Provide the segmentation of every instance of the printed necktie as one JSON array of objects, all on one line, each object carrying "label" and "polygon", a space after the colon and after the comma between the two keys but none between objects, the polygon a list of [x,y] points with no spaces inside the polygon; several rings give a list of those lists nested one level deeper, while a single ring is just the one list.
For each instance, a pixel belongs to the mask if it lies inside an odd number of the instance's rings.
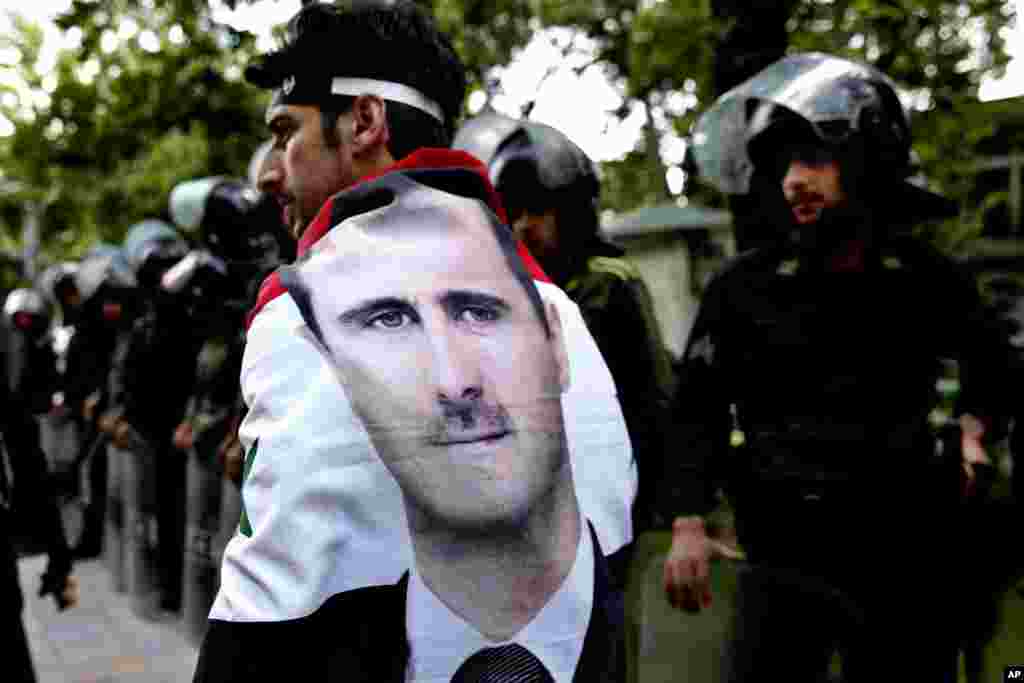
[{"label": "printed necktie", "polygon": [[482,649],[470,657],[461,665],[452,678],[451,683],[554,683],[554,679],[539,659],[523,646],[514,644]]}]

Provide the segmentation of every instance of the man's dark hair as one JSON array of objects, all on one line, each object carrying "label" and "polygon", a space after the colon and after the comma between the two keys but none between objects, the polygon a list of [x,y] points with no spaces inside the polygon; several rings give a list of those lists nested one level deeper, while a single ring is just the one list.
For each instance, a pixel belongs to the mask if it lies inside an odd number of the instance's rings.
[{"label": "man's dark hair", "polygon": [[[304,6],[289,22],[284,46],[246,69],[246,79],[262,88],[279,88],[291,76],[298,74],[328,81],[332,77],[364,78],[399,83],[417,90],[440,105],[444,119],[443,123],[415,107],[390,100],[386,100],[386,115],[390,136],[387,149],[397,160],[423,146],[446,147],[450,145],[461,110],[466,88],[465,70],[446,35],[439,31],[432,17],[410,0],[350,0],[333,4],[317,2]],[[338,116],[349,112],[355,97],[326,94],[321,100],[310,103],[320,107],[325,140],[332,147],[340,143],[335,129]]]}]

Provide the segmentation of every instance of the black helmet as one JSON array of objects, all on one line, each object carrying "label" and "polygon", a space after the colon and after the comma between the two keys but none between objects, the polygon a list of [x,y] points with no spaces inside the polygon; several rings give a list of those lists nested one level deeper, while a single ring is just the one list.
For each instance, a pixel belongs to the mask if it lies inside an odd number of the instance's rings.
[{"label": "black helmet", "polygon": [[225,262],[240,264],[262,264],[271,269],[280,262],[280,248],[278,242],[280,219],[276,204],[265,202],[256,190],[243,180],[221,177],[209,177],[180,183],[172,190],[169,200],[169,209],[174,222],[185,232],[194,234],[200,243]]},{"label": "black helmet", "polygon": [[798,102],[790,102],[789,106],[770,100],[751,99],[748,105],[753,109],[747,129],[747,153],[755,168],[770,171],[788,156],[826,152],[842,162],[849,181],[869,178],[878,182],[900,181],[908,175],[910,167],[910,142],[909,125],[901,104],[891,85],[884,81],[848,75],[817,83],[817,88]]},{"label": "black helmet", "polygon": [[598,236],[597,204],[600,188],[596,167],[587,155],[563,133],[551,126],[531,121],[517,121],[491,111],[468,121],[456,135],[454,147],[476,155],[488,166],[490,178],[512,218],[518,209],[539,213],[548,210],[557,210],[563,239],[571,242],[579,253],[598,251],[619,254],[617,249],[601,241]]},{"label": "black helmet", "polygon": [[147,219],[135,224],[129,229],[123,244],[124,255],[140,287],[156,288],[164,271],[183,257],[188,252],[188,245],[179,233],[170,225],[160,219]]},{"label": "black helmet", "polygon": [[786,160],[782,143],[812,142],[832,153],[845,166],[844,172],[852,182],[864,181],[910,201],[893,201],[921,217],[955,214],[955,204],[906,181],[912,171],[910,123],[893,81],[872,66],[821,53],[793,54],[772,64],[747,81],[721,96],[696,122],[691,138],[694,157],[702,178],[729,194],[748,194],[754,173],[776,172]]},{"label": "black helmet", "polygon": [[595,203],[600,187],[596,168],[588,156],[562,132],[548,125],[531,121],[517,121],[489,111],[469,121],[457,133],[453,147],[473,154],[488,166],[491,181],[501,193],[503,185],[508,189],[510,177],[530,182],[537,190],[549,194],[569,192]]}]

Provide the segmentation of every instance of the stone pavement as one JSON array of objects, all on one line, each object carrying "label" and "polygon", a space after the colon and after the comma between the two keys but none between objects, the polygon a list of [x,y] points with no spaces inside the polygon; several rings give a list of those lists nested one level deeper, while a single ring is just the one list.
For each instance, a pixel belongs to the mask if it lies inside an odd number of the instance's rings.
[{"label": "stone pavement", "polygon": [[133,612],[128,595],[114,591],[109,573],[100,560],[76,562],[74,574],[79,581],[80,601],[76,607],[59,613],[51,597],[36,598],[40,574],[45,570],[46,556],[36,556],[19,560],[19,573],[25,597],[24,621],[26,633],[31,646],[39,683],[187,683],[192,680],[198,649],[184,634],[175,616],[155,621],[142,619]]}]

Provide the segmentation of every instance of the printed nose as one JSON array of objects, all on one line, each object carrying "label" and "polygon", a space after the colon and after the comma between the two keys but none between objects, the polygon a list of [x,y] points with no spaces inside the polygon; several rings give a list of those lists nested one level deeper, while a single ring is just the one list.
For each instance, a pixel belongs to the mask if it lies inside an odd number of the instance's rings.
[{"label": "printed nose", "polygon": [[432,349],[436,376],[438,401],[447,402],[462,402],[479,400],[482,396],[483,392],[478,360],[472,344],[461,339],[458,333],[446,332],[433,335]]}]

